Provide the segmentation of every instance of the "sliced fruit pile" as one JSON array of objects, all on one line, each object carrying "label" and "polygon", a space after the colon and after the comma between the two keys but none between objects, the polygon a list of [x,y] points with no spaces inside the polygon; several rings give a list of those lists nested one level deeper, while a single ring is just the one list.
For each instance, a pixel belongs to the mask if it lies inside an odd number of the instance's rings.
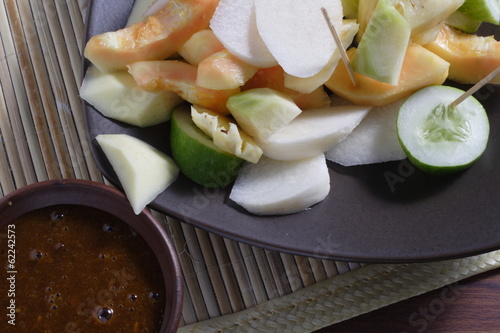
[{"label": "sliced fruit pile", "polygon": [[[474,33],[483,21],[499,25],[499,1],[475,0],[316,0],[312,1],[268,0],[137,0],[125,28],[92,37],[87,44],[84,55],[92,62],[81,88],[81,96],[105,116],[136,126],[145,127],[171,121],[172,160],[149,146],[119,138],[102,136],[97,139],[138,211],[177,178],[176,168],[192,181],[207,187],[223,187],[233,184],[229,198],[253,214],[287,214],[302,211],[323,200],[331,189],[326,159],[346,166],[377,163],[408,158],[417,166],[429,172],[449,172],[470,166],[484,151],[489,131],[488,117],[478,102],[471,97],[457,107],[448,106],[458,92],[446,86],[436,94],[435,89],[449,79],[462,83],[476,83],[500,65],[500,44],[492,37],[478,37]],[[163,169],[169,170],[162,183],[149,192],[137,184],[137,173],[154,174]],[[322,11],[326,11],[340,41],[338,46]],[[142,155],[159,155],[144,163]],[[350,64],[342,62],[343,51]],[[133,148],[123,152],[124,143]]]}]

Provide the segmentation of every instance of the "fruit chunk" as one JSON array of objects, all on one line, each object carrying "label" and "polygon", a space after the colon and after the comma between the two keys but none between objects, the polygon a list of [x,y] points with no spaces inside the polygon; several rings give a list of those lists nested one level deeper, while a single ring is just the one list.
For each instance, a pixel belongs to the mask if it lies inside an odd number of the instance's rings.
[{"label": "fruit chunk", "polygon": [[258,140],[264,140],[289,123],[302,112],[301,110],[288,95],[269,88],[259,88],[248,90],[232,96],[228,99],[227,107],[241,128],[248,134]]},{"label": "fruit chunk", "polygon": [[[459,30],[466,33],[475,33],[478,29],[482,22],[479,20],[470,17],[466,15],[460,11],[456,11],[448,17],[445,23],[450,26]],[[442,26],[438,29],[441,30]],[[436,38],[437,36],[439,34],[436,34]],[[436,39],[432,40],[433,41]]]},{"label": "fruit chunk", "polygon": [[[311,93],[323,85],[331,76],[341,58],[341,54],[338,48],[336,48],[328,63],[318,74],[305,78],[301,78],[290,75],[288,73],[284,73],[284,87],[305,94]],[[342,26],[339,36],[345,50],[351,45],[359,27],[355,20],[344,20]]]},{"label": "fruit chunk", "polygon": [[[435,41],[429,44],[425,45],[426,48],[450,63],[449,76],[448,78],[457,82],[467,84],[475,84],[490,73],[500,65],[500,42],[496,41],[494,36],[483,37],[475,35],[463,33],[446,25],[444,25]],[[500,77],[496,77],[491,83],[500,83]]]},{"label": "fruit chunk", "polygon": [[327,196],[330,190],[330,180],[327,165],[323,154],[311,158],[295,161],[277,161],[264,157],[256,164],[245,163],[232,188],[229,198],[253,214],[279,215],[300,212],[321,201]]},{"label": "fruit chunk", "polygon": [[[399,82],[397,86],[389,85],[355,73],[358,83],[357,87],[353,85],[346,68],[342,62],[338,64],[333,76],[324,84],[337,95],[354,103],[360,105],[382,106],[408,96],[414,92],[426,86],[442,84],[446,80],[448,73],[449,63],[439,57],[418,44],[410,44],[407,50]],[[347,51],[350,58],[354,55],[355,50],[354,48]]]},{"label": "fruit chunk", "polygon": [[278,131],[269,138],[259,143],[264,152],[267,157],[278,160],[295,160],[312,157],[316,155],[322,154],[342,140],[354,129],[369,112],[372,107],[360,106],[338,106],[328,108],[304,111],[287,125]]},{"label": "fruit chunk", "polygon": [[157,2],[157,0],[136,0],[129,15],[126,25],[127,26],[141,21],[146,18],[145,17],[144,15],[148,10],[153,3]]},{"label": "fruit chunk", "polygon": [[433,0],[398,0],[395,7],[404,17],[409,23],[411,27],[411,35],[414,36],[430,29],[433,27],[438,26],[443,22],[464,3],[464,0],[441,0],[437,1]]},{"label": "fruit chunk", "polygon": [[357,19],[358,15],[358,12],[359,0],[341,0],[343,11],[344,17],[348,19]]},{"label": "fruit chunk", "polygon": [[485,22],[493,23],[494,24],[499,25],[500,17],[500,2],[497,0],[466,0],[462,6],[459,9],[461,12],[470,17]]},{"label": "fruit chunk", "polygon": [[481,103],[471,96],[454,108],[449,105],[465,92],[456,88],[444,86],[431,86],[423,89],[410,96],[401,107],[397,121],[397,129],[400,142],[409,159],[414,165],[427,172],[440,174],[454,172],[467,168],[477,161],[486,148],[489,134],[489,124],[488,117]]},{"label": "fruit chunk", "polygon": [[105,73],[98,71],[95,67],[91,66],[87,71],[80,90],[80,97],[93,106],[105,116],[117,120],[133,125],[141,127],[152,126],[169,120],[173,108],[183,101],[177,94],[168,91],[152,92],[146,90],[138,87],[133,77],[128,73],[124,71],[120,71]]},{"label": "fruit chunk", "polygon": [[411,28],[406,20],[394,7],[389,0],[380,0],[373,13],[363,36],[354,54],[352,61],[352,65],[355,72],[373,79],[393,85],[398,84],[401,71],[407,48],[409,43]]},{"label": "fruit chunk", "polygon": [[369,113],[353,131],[342,141],[326,153],[327,159],[344,166],[349,166],[378,163],[404,159],[406,156],[399,143],[396,128],[396,121],[399,110],[404,100],[400,100],[383,107],[375,107]]},{"label": "fruit chunk", "polygon": [[179,169],[173,160],[167,155],[139,139],[125,134],[99,134],[96,139],[114,170],[117,175],[125,193],[133,208],[135,214],[139,214],[144,208],[177,179],[179,173]]},{"label": "fruit chunk", "polygon": [[258,68],[254,66],[244,62],[230,53],[226,48],[209,56],[201,61],[198,66],[196,84],[201,87],[217,90],[226,90],[239,88],[253,76],[257,72]]},{"label": "fruit chunk", "polygon": [[139,86],[151,91],[167,90],[172,91],[178,94],[185,100],[193,104],[201,106],[224,114],[228,113],[226,102],[230,96],[240,91],[240,89],[218,90],[204,88],[196,85],[197,71],[197,67],[178,60],[165,60],[163,61],[143,61],[132,63],[129,67],[129,73],[131,73]]},{"label": "fruit chunk", "polygon": [[248,80],[242,88],[243,91],[258,88],[270,88],[284,93],[290,96],[300,109],[313,109],[326,107],[330,105],[329,95],[321,85],[310,93],[303,93],[284,87],[284,76],[285,74],[283,70],[280,66],[275,66],[273,67],[259,69],[253,77]]},{"label": "fruit chunk", "polygon": [[255,12],[258,30],[268,49],[286,73],[299,77],[309,77],[316,74],[326,66],[336,47],[335,43],[321,10],[322,7],[326,8],[331,19],[337,31],[341,29],[343,14],[340,0],[323,0],[307,1],[285,0],[276,1],[262,0],[255,0]]},{"label": "fruit chunk", "polygon": [[240,130],[236,123],[232,122],[229,118],[204,108],[196,107],[191,107],[191,115],[194,122],[202,131],[213,139],[215,146],[228,153],[239,157],[253,163],[257,163],[263,153],[262,150],[253,139]]},{"label": "fruit chunk", "polygon": [[179,55],[185,60],[192,65],[198,65],[200,61],[211,55],[224,49],[224,47],[220,41],[216,37],[212,30],[204,29],[192,35],[190,39],[180,47],[178,51]]},{"label": "fruit chunk", "polygon": [[175,109],[172,115],[171,124],[171,132],[170,141],[172,152],[172,156],[183,174],[192,181],[203,186],[213,188],[226,186],[234,181],[244,160],[231,154],[229,154],[216,147],[212,139],[196,126],[192,119],[190,112],[190,107],[186,104],[182,104]]},{"label": "fruit chunk", "polygon": [[276,60],[270,52],[261,37],[258,31],[256,22],[254,0],[220,0],[219,4],[210,22],[210,27],[214,32],[217,37],[230,52],[239,58],[248,63],[258,67],[269,67],[278,65]]},{"label": "fruit chunk", "polygon": [[85,46],[84,56],[103,72],[120,69],[126,69],[126,65],[143,60],[159,60],[166,59],[177,51],[194,33],[207,27],[210,19],[218,3],[218,0],[169,0],[163,9],[154,15],[148,17],[146,21],[136,23],[117,31],[103,33],[92,37]]}]

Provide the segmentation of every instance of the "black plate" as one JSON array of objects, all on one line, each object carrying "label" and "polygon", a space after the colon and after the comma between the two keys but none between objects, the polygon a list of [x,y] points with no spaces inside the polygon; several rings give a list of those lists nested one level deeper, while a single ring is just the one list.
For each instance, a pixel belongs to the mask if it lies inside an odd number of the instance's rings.
[{"label": "black plate", "polygon": [[[182,176],[152,203],[151,207],[205,230],[236,240],[274,250],[320,258],[365,262],[411,262],[446,259],[476,254],[500,248],[500,178],[498,168],[500,164],[500,101],[499,86],[489,85],[480,90],[476,95],[486,108],[490,117],[491,131],[488,147],[481,159],[470,169],[452,176],[432,176],[415,169],[407,160],[381,164],[348,168],[330,163],[331,191],[325,200],[307,211],[287,216],[259,217],[246,213],[228,199],[229,188],[213,190],[198,186]],[[140,129],[107,119],[85,104],[86,127],[93,155],[98,166],[107,179],[119,187],[116,176],[93,138],[100,133],[126,133],[140,138],[164,151],[169,151],[168,123],[147,129]],[[95,0],[90,4],[87,37],[123,27],[134,0]],[[486,33],[493,31],[491,25]]]}]

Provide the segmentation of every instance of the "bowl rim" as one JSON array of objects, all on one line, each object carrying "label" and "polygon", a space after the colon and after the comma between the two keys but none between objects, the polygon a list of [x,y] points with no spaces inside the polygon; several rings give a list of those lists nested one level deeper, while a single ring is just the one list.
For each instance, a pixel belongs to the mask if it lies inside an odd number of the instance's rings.
[{"label": "bowl rim", "polygon": [[[112,186],[90,180],[76,179],[58,179],[37,182],[21,187],[0,198],[0,226],[10,223],[14,219],[30,211],[59,204],[80,205],[96,208],[109,213],[115,216],[130,226],[145,239],[156,258],[161,269],[166,290],[171,290],[170,300],[166,300],[162,323],[158,332],[175,332],[179,325],[182,313],[184,290],[182,270],[175,246],[166,231],[162,223],[154,217],[152,213],[145,208],[140,214],[135,214],[125,194]],[[30,199],[30,209],[21,211],[15,208],[17,202]],[[107,210],[111,207],[102,198],[107,197],[118,205],[118,211]],[[98,194],[95,196],[84,195],[91,193]],[[164,320],[169,313],[169,321]],[[74,196],[79,194],[78,199]]]}]

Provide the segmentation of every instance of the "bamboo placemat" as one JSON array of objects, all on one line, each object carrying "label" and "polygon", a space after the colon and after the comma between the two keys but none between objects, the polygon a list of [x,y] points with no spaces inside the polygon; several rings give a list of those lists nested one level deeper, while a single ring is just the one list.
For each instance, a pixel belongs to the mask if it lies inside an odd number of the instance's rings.
[{"label": "bamboo placemat", "polygon": [[[403,265],[368,265],[315,259],[271,251],[226,239],[193,227],[157,212],[153,212],[165,225],[177,247],[185,279],[185,297],[181,331],[205,332],[212,331],[265,331],[308,332],[352,317],[500,266],[500,251],[467,258],[440,262]],[[23,186],[48,179],[75,178],[105,182],[92,159],[85,134],[82,107],[78,92],[81,79],[81,56],[87,0],[4,0],[0,6],[0,196]]]}]

